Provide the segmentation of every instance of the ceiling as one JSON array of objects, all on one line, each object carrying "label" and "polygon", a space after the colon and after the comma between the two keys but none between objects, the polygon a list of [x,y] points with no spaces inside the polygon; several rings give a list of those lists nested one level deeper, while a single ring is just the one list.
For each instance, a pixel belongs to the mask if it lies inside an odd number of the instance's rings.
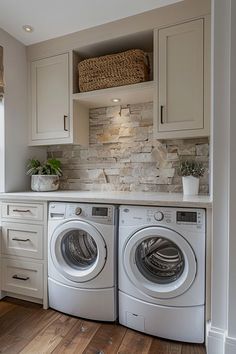
[{"label": "ceiling", "polygon": [[[123,18],[181,1],[183,0],[0,0],[0,27],[25,44],[28,45],[53,38],[106,23]],[[23,25],[31,25],[35,30],[31,33],[26,33],[22,28]]]}]

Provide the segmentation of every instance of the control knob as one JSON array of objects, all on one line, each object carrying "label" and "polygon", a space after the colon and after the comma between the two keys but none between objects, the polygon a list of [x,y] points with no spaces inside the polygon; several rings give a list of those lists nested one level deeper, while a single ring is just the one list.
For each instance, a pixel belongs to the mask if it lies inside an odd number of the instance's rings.
[{"label": "control knob", "polygon": [[163,212],[159,211],[155,213],[154,216],[155,220],[160,221],[162,221],[164,219],[164,215]]},{"label": "control knob", "polygon": [[75,215],[79,216],[82,212],[82,209],[79,207],[78,206],[75,210]]}]

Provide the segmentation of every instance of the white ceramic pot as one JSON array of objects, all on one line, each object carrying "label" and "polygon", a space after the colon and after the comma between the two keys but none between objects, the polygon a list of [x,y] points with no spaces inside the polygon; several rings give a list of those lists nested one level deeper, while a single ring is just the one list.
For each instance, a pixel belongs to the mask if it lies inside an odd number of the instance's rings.
[{"label": "white ceramic pot", "polygon": [[31,178],[31,189],[34,191],[40,192],[53,191],[58,190],[59,186],[59,177],[56,175],[32,175]]},{"label": "white ceramic pot", "polygon": [[183,194],[186,195],[198,195],[199,187],[199,178],[198,178],[191,176],[184,176],[186,177],[182,177],[183,189]]}]

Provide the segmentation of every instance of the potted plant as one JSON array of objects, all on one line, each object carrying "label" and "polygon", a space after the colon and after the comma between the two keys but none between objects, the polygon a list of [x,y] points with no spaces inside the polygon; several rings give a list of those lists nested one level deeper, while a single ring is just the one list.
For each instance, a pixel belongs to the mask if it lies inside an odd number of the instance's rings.
[{"label": "potted plant", "polygon": [[186,160],[181,162],[178,170],[178,174],[183,177],[182,178],[183,188],[183,194],[186,195],[197,195],[199,190],[199,178],[203,176],[205,172],[205,168],[201,162]]},{"label": "potted plant", "polygon": [[36,159],[30,159],[27,166],[28,169],[26,174],[31,176],[31,189],[34,191],[56,191],[59,187],[59,178],[62,174],[61,166],[61,162],[56,159],[49,159],[42,163]]}]

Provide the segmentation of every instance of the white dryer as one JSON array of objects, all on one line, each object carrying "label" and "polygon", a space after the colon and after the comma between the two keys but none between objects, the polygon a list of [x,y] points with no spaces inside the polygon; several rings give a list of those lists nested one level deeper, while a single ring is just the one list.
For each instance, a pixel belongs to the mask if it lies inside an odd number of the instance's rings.
[{"label": "white dryer", "polygon": [[49,206],[48,229],[48,280],[49,302],[50,307],[65,313],[84,318],[103,321],[113,321],[117,319],[116,291],[117,293],[116,282],[117,263],[116,251],[117,243],[116,239],[117,229],[117,210],[114,206],[108,205],[96,205],[73,203],[61,203],[51,202]]},{"label": "white dryer", "polygon": [[174,340],[199,343],[204,342],[205,294],[205,209],[194,209],[159,207],[120,206],[119,244],[119,294],[119,322],[123,325],[153,335]]}]

